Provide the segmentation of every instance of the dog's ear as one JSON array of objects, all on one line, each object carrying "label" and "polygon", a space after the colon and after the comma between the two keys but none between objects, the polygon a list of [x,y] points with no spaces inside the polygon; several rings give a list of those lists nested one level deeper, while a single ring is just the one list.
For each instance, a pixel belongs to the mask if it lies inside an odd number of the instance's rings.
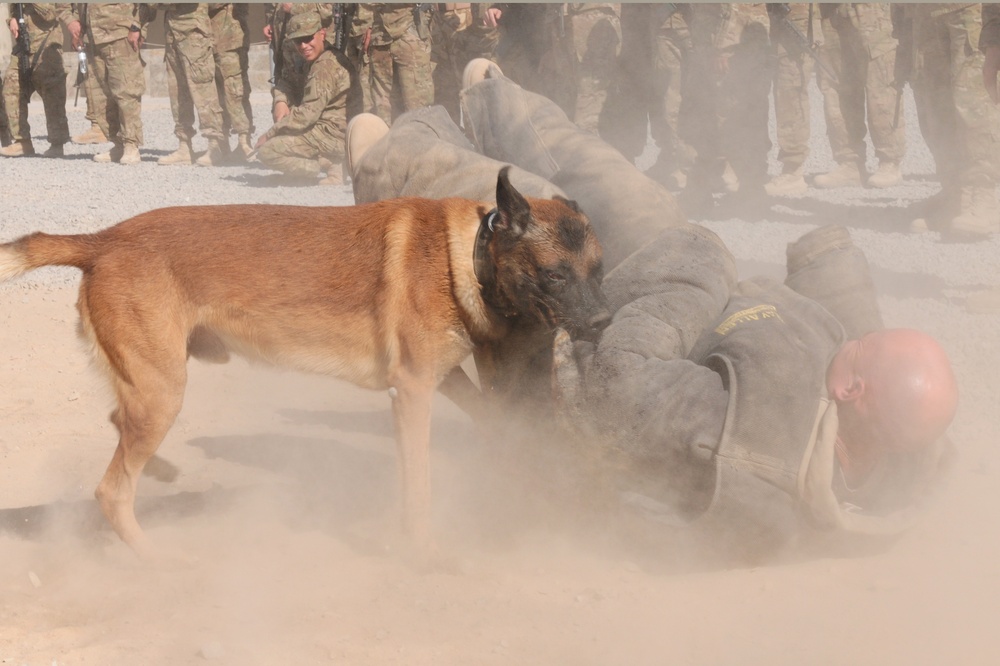
[{"label": "dog's ear", "polygon": [[524,234],[530,222],[531,217],[529,204],[526,200],[511,184],[508,176],[511,166],[506,166],[499,170],[496,193],[498,217],[498,226],[514,237],[518,237]]},{"label": "dog's ear", "polygon": [[581,213],[581,209],[575,200],[568,199],[559,195],[554,195],[553,199],[562,203],[573,211],[577,213]]}]

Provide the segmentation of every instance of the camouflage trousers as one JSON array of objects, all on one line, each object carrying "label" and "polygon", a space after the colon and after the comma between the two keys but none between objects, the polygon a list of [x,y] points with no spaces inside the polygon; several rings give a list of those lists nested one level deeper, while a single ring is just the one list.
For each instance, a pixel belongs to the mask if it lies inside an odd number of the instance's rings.
[{"label": "camouflage trousers", "polygon": [[199,31],[195,30],[183,35],[177,35],[169,31],[166,36],[165,58],[168,90],[175,127],[174,134],[183,142],[189,142],[195,135],[194,125],[196,108],[201,132],[206,138],[220,140],[224,139],[222,128],[222,113],[215,81],[215,65],[211,40]]},{"label": "camouflage trousers", "polygon": [[349,37],[345,54],[357,73],[358,77],[361,100],[361,112],[375,113],[374,98],[372,90],[371,61],[370,54],[362,51],[360,37]]},{"label": "camouflage trousers", "polygon": [[982,82],[983,55],[976,47],[981,29],[979,4],[933,17],[918,17],[914,23],[915,64],[912,84],[922,134],[934,157],[938,174],[944,188],[967,186],[992,187],[998,183],[998,153],[1000,126],[1000,110],[989,99]]},{"label": "camouflage trousers", "polygon": [[48,139],[51,145],[62,145],[70,140],[66,110],[66,75],[62,59],[62,49],[57,45],[49,45],[40,52],[31,54],[30,58],[31,66],[29,83],[22,94],[20,76],[17,57],[12,56],[4,77],[3,90],[4,103],[11,135],[14,141],[26,141],[31,139],[31,131],[28,120],[28,104],[32,93],[37,92],[42,99],[46,121]]},{"label": "camouflage trousers", "polygon": [[429,40],[419,39],[415,27],[411,26],[402,36],[385,45],[370,45],[369,50],[371,65],[371,89],[374,112],[390,125],[393,117],[393,99],[398,94],[399,113],[433,104],[434,97]]},{"label": "camouflage trousers", "polygon": [[88,117],[99,125],[106,137],[118,143],[130,143],[138,146],[143,144],[143,126],[141,116],[141,98],[145,91],[144,67],[138,52],[133,49],[125,38],[111,42],[89,47],[90,54],[88,74],[86,80],[86,89],[88,97]]},{"label": "camouflage trousers", "polygon": [[839,83],[836,87],[821,70],[818,74],[818,83],[822,93],[828,135],[835,160],[842,164],[852,162],[864,166],[867,150],[864,136],[869,133],[879,162],[899,163],[905,154],[905,126],[901,95],[894,86],[896,49],[891,47],[891,37],[883,35],[879,42],[889,42],[889,48],[876,48],[876,44],[870,41],[871,30],[863,34],[848,18],[835,14],[822,20],[824,43],[821,51],[825,62],[836,75]]},{"label": "camouflage trousers", "polygon": [[216,86],[223,116],[223,133],[242,134],[252,134],[256,131],[253,124],[250,97],[251,89],[248,72],[248,47],[215,53]]},{"label": "camouflage trousers", "polygon": [[692,59],[694,81],[689,96],[699,113],[691,141],[697,151],[696,170],[699,181],[711,183],[719,178],[727,161],[739,178],[741,191],[762,188],[767,176],[767,158],[771,145],[768,129],[769,99],[773,70],[767,28],[760,23],[751,23],[743,29],[740,40],[729,59],[729,70],[721,77],[713,68],[714,53],[694,51]]},{"label": "camouflage trousers", "polygon": [[497,30],[473,25],[474,16],[471,8],[458,8],[434,13],[431,25],[431,58],[434,93],[434,104],[445,106],[454,121],[459,121],[459,96],[465,66],[474,58],[495,59],[495,49],[500,36]]},{"label": "camouflage trousers", "polygon": [[795,172],[801,168],[809,155],[810,116],[808,87],[814,67],[812,59],[800,50],[796,52],[779,42],[776,48],[776,56],[773,94],[776,125],[776,136],[779,148],[778,160],[782,163],[784,173]]},{"label": "camouflage trousers", "polygon": [[598,122],[615,78],[617,61],[622,46],[620,18],[611,12],[587,11],[572,17],[573,46],[575,55],[575,98],[571,116],[578,126],[594,133],[598,132]]},{"label": "camouflage trousers", "polygon": [[278,171],[290,176],[309,178],[318,176],[322,170],[320,162],[321,157],[337,165],[344,161],[344,136],[333,136],[325,131],[314,129],[301,134],[293,135],[277,135],[265,142],[258,151],[257,158],[265,167]]},{"label": "camouflage trousers", "polygon": [[694,158],[694,150],[682,136],[683,132],[681,119],[683,95],[689,84],[687,61],[691,48],[690,36],[686,25],[660,29],[654,39],[652,65],[649,83],[652,92],[648,114],[651,134],[660,150],[660,158],[675,169],[683,169],[690,166]]}]

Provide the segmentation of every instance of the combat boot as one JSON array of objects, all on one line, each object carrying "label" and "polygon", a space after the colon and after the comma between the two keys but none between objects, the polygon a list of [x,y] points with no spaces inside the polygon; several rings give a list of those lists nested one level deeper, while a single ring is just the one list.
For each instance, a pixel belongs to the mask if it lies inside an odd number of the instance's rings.
[{"label": "combat boot", "polygon": [[108,142],[108,140],[98,124],[94,123],[88,130],[72,138],[72,142],[75,144],[95,144]]},{"label": "combat boot", "polygon": [[209,139],[209,143],[208,148],[205,153],[198,158],[195,163],[198,166],[219,166],[223,165],[229,152],[227,143],[220,139]]},{"label": "combat boot", "polygon": [[796,170],[789,172],[780,174],[764,185],[765,192],[771,197],[801,195],[805,193],[808,187],[803,177],[801,170]]},{"label": "combat boot", "polygon": [[962,186],[960,197],[960,213],[950,221],[948,231],[958,236],[983,238],[1000,230],[1000,204],[997,199],[995,187]]},{"label": "combat boot", "polygon": [[124,148],[122,144],[116,142],[110,150],[106,152],[95,154],[92,160],[99,163],[105,163],[120,162],[122,157]]},{"label": "combat boot", "polygon": [[251,135],[248,133],[238,134],[238,142],[236,148],[232,153],[235,162],[248,162],[254,151],[253,145],[251,139]]},{"label": "combat boot", "polygon": [[125,165],[137,164],[141,162],[141,157],[137,145],[133,143],[124,143],[123,150],[121,156],[118,162]]},{"label": "combat boot", "polygon": [[358,165],[362,157],[366,151],[388,133],[389,127],[379,116],[369,113],[361,113],[356,116],[348,123],[345,140],[347,166],[352,179],[356,178]]},{"label": "combat boot", "polygon": [[31,140],[14,141],[9,145],[0,149],[0,156],[11,157],[34,156],[35,152]]},{"label": "combat boot", "polygon": [[869,187],[878,188],[887,188],[902,184],[902,175],[899,164],[895,162],[880,162],[878,169],[869,177],[867,183]]},{"label": "combat boot", "polygon": [[190,140],[181,142],[177,150],[169,154],[158,159],[157,163],[161,165],[189,165],[193,163],[193,154]]},{"label": "combat boot", "polygon": [[929,231],[945,231],[950,220],[959,214],[960,210],[959,193],[951,187],[943,187],[939,192],[913,205],[914,217],[909,228],[912,233],[921,233]]},{"label": "combat boot", "polygon": [[344,185],[344,179],[343,164],[330,164],[325,170],[326,176],[318,181],[318,185]]},{"label": "combat boot", "polygon": [[43,152],[42,156],[48,158],[60,158],[64,157],[64,148],[63,144],[52,144],[48,149]]},{"label": "combat boot", "polygon": [[814,180],[814,184],[817,188],[824,189],[834,189],[848,187],[860,187],[862,184],[862,178],[861,169],[858,164],[851,162],[840,164],[833,170],[825,174],[817,175]]}]

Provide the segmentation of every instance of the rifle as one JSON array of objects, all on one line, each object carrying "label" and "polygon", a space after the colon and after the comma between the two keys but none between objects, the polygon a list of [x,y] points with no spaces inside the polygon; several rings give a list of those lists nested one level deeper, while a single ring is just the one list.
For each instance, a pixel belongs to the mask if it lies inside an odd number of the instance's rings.
[{"label": "rifle", "polygon": [[271,77],[269,81],[273,86],[280,77],[281,79],[283,68],[283,50],[278,42],[279,28],[277,18],[279,10],[282,14],[280,29],[280,34],[282,42],[287,28],[287,24],[290,18],[290,13],[285,12],[280,10],[280,6],[278,6],[271,18],[271,38],[270,42],[271,60]]},{"label": "rifle", "polygon": [[429,37],[429,20],[425,20],[431,9],[431,3],[419,3],[414,6],[413,15],[415,26],[418,36],[421,40],[427,40]]},{"label": "rifle", "polygon": [[811,57],[819,68],[828,76],[834,87],[839,86],[839,80],[836,74],[819,54],[819,50],[815,43],[806,37],[788,18],[791,9],[788,3],[768,3],[767,8],[770,15],[776,22],[783,29],[793,38],[799,48]]},{"label": "rifle", "polygon": [[12,55],[18,57],[18,64],[19,80],[22,91],[28,90],[30,83],[31,68],[30,59],[30,40],[24,15],[24,3],[13,3],[15,11],[18,28],[18,33]]},{"label": "rifle", "polygon": [[344,53],[346,48],[353,12],[354,4],[350,3],[333,3],[334,22],[333,26],[334,32],[334,40],[333,45],[334,49]]}]

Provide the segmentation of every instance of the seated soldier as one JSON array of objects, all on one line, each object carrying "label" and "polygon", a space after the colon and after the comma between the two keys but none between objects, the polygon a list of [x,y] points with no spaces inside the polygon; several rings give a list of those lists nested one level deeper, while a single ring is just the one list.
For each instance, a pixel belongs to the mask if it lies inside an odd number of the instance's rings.
[{"label": "seated soldier", "polygon": [[[274,125],[258,139],[255,146],[258,160],[265,166],[306,182],[336,185],[343,184],[342,168],[348,99],[351,89],[350,65],[342,54],[327,47],[326,32],[320,12],[311,10],[292,15],[288,22],[285,38],[293,41],[305,72],[301,87],[290,77],[279,76],[274,88]],[[283,69],[302,69],[287,63]],[[326,172],[326,178],[318,181],[321,170]]]},{"label": "seated soldier", "polygon": [[[622,232],[618,261],[603,283],[615,317],[595,347],[556,335],[554,370],[557,399],[573,430],[586,432],[616,461],[603,469],[626,468],[620,498],[658,521],[733,541],[726,546],[773,546],[815,525],[849,534],[891,535],[908,526],[943,472],[951,448],[944,434],[956,411],[957,389],[948,358],[937,342],[918,331],[883,328],[865,258],[842,227],[823,227],[789,246],[789,275],[784,285],[764,278],[737,282],[735,260],[713,232],[673,218],[641,244],[632,222],[671,210],[669,193],[626,169],[598,172],[608,154],[593,136],[581,150],[578,131],[552,103],[517,87],[490,65],[487,80],[469,81],[463,93],[463,117],[481,149],[552,178],[568,195],[591,202],[604,216],[599,227],[602,244]],[[359,123],[348,129],[348,150],[355,190],[367,200],[403,195],[415,177],[432,196],[475,193],[493,178],[498,163],[469,149],[443,110],[403,118],[391,129]],[[523,350],[495,356],[494,373],[508,379],[490,397],[508,407],[527,389],[537,413],[552,365]],[[529,346],[551,343],[552,331],[535,332]],[[651,213],[646,207],[656,199],[668,203]]]}]

